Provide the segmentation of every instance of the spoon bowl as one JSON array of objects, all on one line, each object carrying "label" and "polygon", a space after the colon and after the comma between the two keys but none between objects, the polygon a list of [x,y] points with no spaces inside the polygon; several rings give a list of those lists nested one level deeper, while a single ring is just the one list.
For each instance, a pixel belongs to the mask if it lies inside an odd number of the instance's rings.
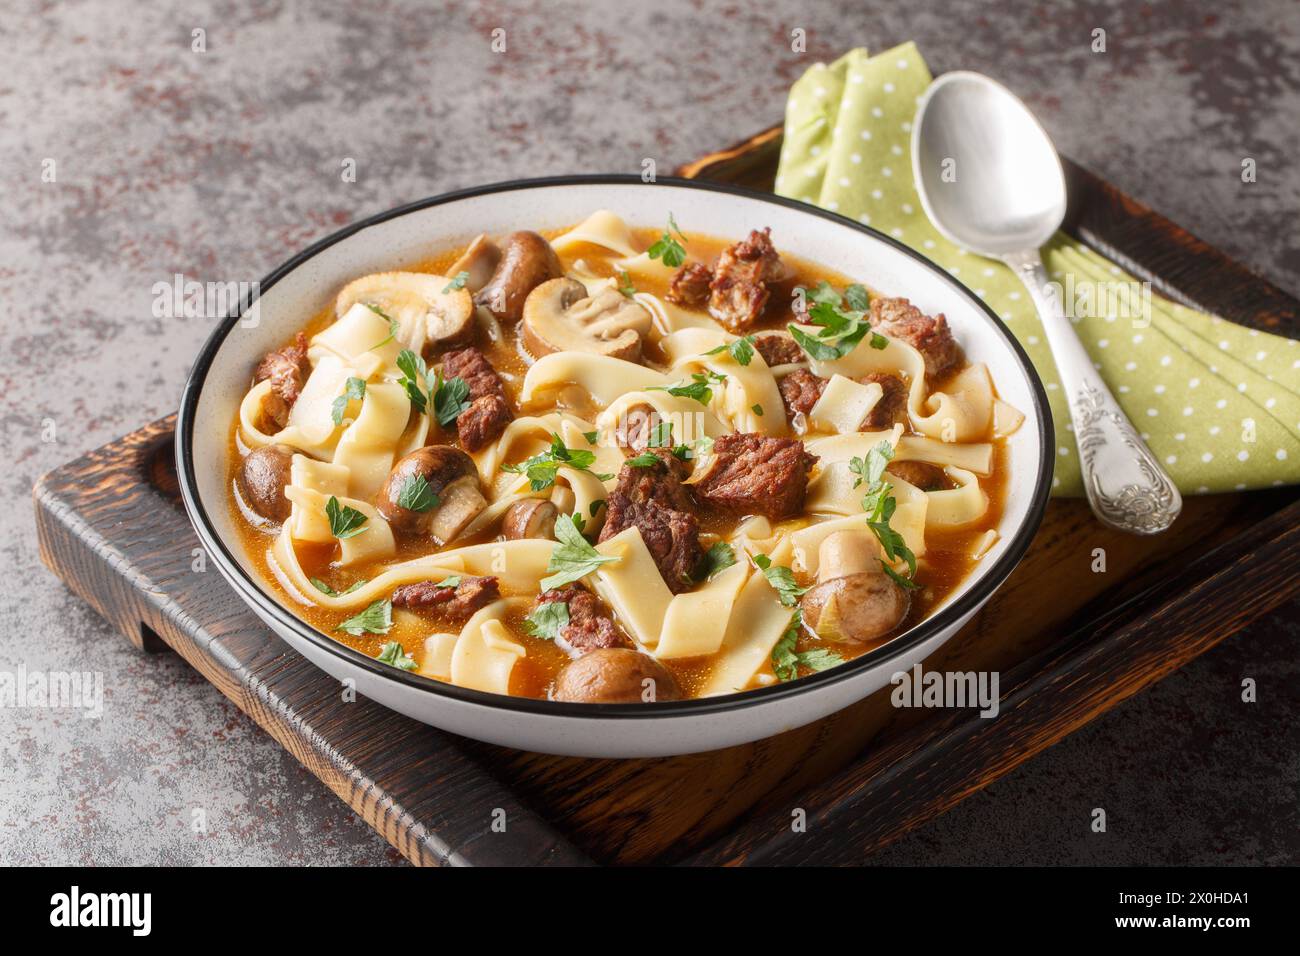
[{"label": "spoon bowl", "polygon": [[1043,245],[1063,223],[1067,205],[1065,180],[1059,157],[1045,130],[1017,97],[999,83],[979,74],[963,71],[943,75],[931,85],[920,105],[913,133],[913,160],[915,176],[925,212],[940,232],[952,242],[992,258]]}]

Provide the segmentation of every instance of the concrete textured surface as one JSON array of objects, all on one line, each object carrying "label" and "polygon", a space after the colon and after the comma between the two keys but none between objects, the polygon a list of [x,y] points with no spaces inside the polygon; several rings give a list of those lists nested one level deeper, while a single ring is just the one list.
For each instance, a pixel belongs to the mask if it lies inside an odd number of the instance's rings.
[{"label": "concrete textured surface", "polygon": [[[955,0],[890,3],[631,3],[205,2],[6,2],[0,30],[8,66],[0,83],[0,374],[6,471],[0,482],[0,573],[7,586],[0,670],[89,670],[105,675],[105,712],[98,721],[60,710],[0,709],[0,863],[396,863],[394,850],[177,657],[139,655],[39,566],[29,494],[39,474],[175,408],[190,362],[210,327],[208,320],[151,318],[152,285],[180,273],[197,280],[254,280],[299,248],[353,219],[426,195],[491,180],[579,171],[638,171],[644,156],[667,168],[777,121],[788,85],[810,63],[862,43],[876,50],[914,38],[935,69],[970,68],[998,76],[1034,107],[1062,150],[1294,293],[1300,291],[1300,123],[1300,9],[1293,0],[1002,4]],[[875,858],[876,863],[1300,863],[1297,604],[1256,625]],[[1089,832],[1092,808],[1107,809],[1108,833]],[[1240,702],[1242,678],[1258,680],[1259,702]],[[807,30],[808,53],[790,52],[793,28]],[[1258,182],[1242,184],[1241,160],[1256,159]],[[1093,29],[1107,31],[1107,53],[1090,51]],[[505,29],[506,52],[491,52],[493,29]],[[356,183],[339,176],[345,158],[356,160]],[[204,30],[206,51],[194,52],[194,30]],[[206,814],[206,832],[194,832],[195,810]]]}]

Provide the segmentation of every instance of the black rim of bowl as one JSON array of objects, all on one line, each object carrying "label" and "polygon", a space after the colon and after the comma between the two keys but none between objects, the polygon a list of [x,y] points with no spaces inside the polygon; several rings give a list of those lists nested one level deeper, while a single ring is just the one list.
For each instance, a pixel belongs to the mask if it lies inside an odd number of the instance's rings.
[{"label": "black rim of bowl", "polygon": [[198,493],[192,448],[194,416],[204,382],[225,339],[252,302],[243,303],[211,333],[198,356],[183,393],[177,426],[176,457],[184,505],[204,545],[242,597],[279,623],[322,650],[376,676],[430,694],[444,696],[462,702],[542,716],[572,718],[656,718],[704,715],[770,703],[846,681],[919,645],[981,605],[1000,586],[1023,557],[1040,524],[1049,496],[1055,443],[1050,411],[1042,382],[1016,338],[988,306],[947,271],[898,240],[841,215],[791,199],[730,184],[664,177],[651,184],[631,174],[592,174],[513,180],[450,192],[394,208],[349,225],[307,247],[267,275],[260,283],[258,296],[325,249],[369,227],[428,208],[495,193],[569,186],[631,185],[649,188],[664,185],[731,195],[787,208],[842,225],[884,243],[924,265],[938,280],[954,288],[983,313],[1014,354],[1033,392],[1041,453],[1036,483],[1026,517],[1001,556],[967,591],[904,634],[840,666],[788,682],[725,695],[668,702],[617,704],[579,704],[497,694],[465,688],[391,667],[346,646],[302,621],[254,583],[213,527]]}]

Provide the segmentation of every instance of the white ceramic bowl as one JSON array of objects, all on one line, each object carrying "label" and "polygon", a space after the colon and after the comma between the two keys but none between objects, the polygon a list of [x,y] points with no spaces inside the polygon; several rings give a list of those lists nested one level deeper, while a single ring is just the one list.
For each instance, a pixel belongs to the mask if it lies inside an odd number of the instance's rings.
[{"label": "white ceramic bowl", "polygon": [[[894,240],[837,215],[801,203],[721,184],[675,180],[646,184],[634,176],[605,175],[519,181],[466,190],[414,203],[347,227],[298,254],[263,280],[255,305],[225,319],[203,347],[181,401],[176,449],[185,506],[207,551],[239,595],[287,643],[337,679],[351,678],[361,694],[422,722],[492,743],[548,753],[598,757],[646,757],[706,751],[766,737],[817,720],[878,690],[948,640],[985,602],[1020,560],[1039,524],[1048,498],[1054,444],[1050,415],[1040,380],[1012,335],[983,303],[941,268]],[[329,303],[343,283],[366,273],[403,268],[485,233],[565,227],[601,207],[615,211],[635,226],[662,227],[670,210],[686,230],[735,239],[770,225],[777,247],[865,282],[886,294],[907,296],[926,313],[944,312],[970,360],[987,363],[1001,396],[1025,414],[1025,423],[1009,441],[1011,473],[998,542],[972,575],[925,621],[880,648],[839,667],[784,684],[726,696],[649,704],[581,705],[496,695],[449,685],[387,666],[346,647],[302,622],[267,591],[243,551],[227,505],[227,436],[256,361]]]}]

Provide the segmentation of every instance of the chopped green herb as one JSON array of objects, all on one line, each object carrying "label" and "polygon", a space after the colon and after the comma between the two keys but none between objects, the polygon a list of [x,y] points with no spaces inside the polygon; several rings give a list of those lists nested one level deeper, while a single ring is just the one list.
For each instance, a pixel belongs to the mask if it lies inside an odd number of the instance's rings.
[{"label": "chopped green herb", "polygon": [[773,649],[771,656],[774,673],[781,682],[796,679],[800,665],[813,671],[821,671],[843,663],[843,659],[835,652],[822,648],[813,649],[801,652],[795,650],[802,625],[802,615],[800,610],[796,610],[792,616],[790,624]]},{"label": "chopped green herb", "polygon": [[447,294],[453,291],[464,288],[470,276],[468,271],[462,270],[453,277],[442,290],[442,294]]},{"label": "chopped green herb", "polygon": [[697,579],[706,580],[710,579],[718,573],[736,564],[736,557],[733,549],[726,541],[718,541],[713,544],[704,556],[697,571]]},{"label": "chopped green herb", "polygon": [[418,666],[412,656],[405,652],[400,643],[395,640],[384,644],[376,658],[379,662],[391,665],[402,670],[413,670]]},{"label": "chopped green herb", "polygon": [[669,386],[648,386],[648,390],[663,390],[674,396],[692,399],[704,405],[708,405],[712,400],[713,396],[712,385],[718,385],[725,384],[727,376],[714,372],[694,373],[690,382],[682,382]]},{"label": "chopped green herb", "polygon": [[[662,234],[660,239],[653,244],[647,251],[649,258],[661,260],[664,265],[674,268],[680,267],[686,260],[686,251],[683,244],[687,242],[687,237],[680,231],[670,211],[668,219],[668,226]],[[674,233],[681,241],[674,237]]]},{"label": "chopped green herb", "polygon": [[344,392],[333,401],[331,409],[331,416],[335,425],[341,425],[349,402],[354,399],[361,399],[365,396],[366,386],[365,380],[355,377],[349,377],[346,382]]},{"label": "chopped green herb", "polygon": [[[869,343],[872,348],[883,349],[888,345],[887,339],[872,330],[866,318],[866,309],[869,303],[866,291],[861,285],[850,286],[843,297],[828,283],[823,281],[813,290],[804,290],[809,322],[821,329],[815,337],[791,324],[788,328],[796,342],[811,358],[822,361],[832,361],[843,357],[853,350],[864,337],[870,335]],[[845,298],[849,303],[849,309],[842,308]]]},{"label": "chopped green herb", "polygon": [[616,272],[619,280],[618,290],[627,298],[633,298],[638,291],[635,287],[628,273],[621,269]]},{"label": "chopped green herb", "polygon": [[601,507],[605,505],[607,499],[594,499],[589,505],[589,513],[591,517],[595,517]]},{"label": "chopped green herb", "polygon": [[362,512],[349,506],[342,506],[336,496],[331,496],[326,503],[326,514],[332,535],[341,540],[352,537],[365,531],[364,526],[368,517]]},{"label": "chopped green herb", "polygon": [[422,415],[427,409],[427,397],[424,390],[427,384],[427,367],[423,358],[410,349],[401,349],[395,363],[404,376],[398,383],[403,386],[412,404]]},{"label": "chopped green herb", "polygon": [[764,413],[763,408],[761,404],[755,403],[751,408],[755,415],[759,417],[762,417]]},{"label": "chopped green herb", "polygon": [[703,353],[705,355],[719,354],[724,351],[728,352],[735,361],[742,366],[748,366],[753,359],[755,336],[747,335]]},{"label": "chopped green herb", "polygon": [[461,582],[461,579],[459,575],[451,575],[436,583],[435,587],[440,588],[457,588]]},{"label": "chopped green herb", "polygon": [[361,612],[338,625],[336,629],[360,637],[363,633],[386,634],[392,626],[392,609],[391,600],[381,599],[372,603]]},{"label": "chopped green herb", "polygon": [[862,502],[868,526],[878,539],[889,563],[901,558],[909,566],[906,578],[899,574],[885,561],[881,562],[886,572],[899,584],[910,589],[919,587],[914,580],[917,567],[916,557],[900,534],[889,525],[897,506],[896,500],[891,493],[892,487],[883,477],[886,466],[894,457],[894,450],[888,441],[882,441],[869,450],[865,460],[857,457],[850,459],[849,470],[858,476],[854,483],[855,488],[865,482],[867,487]]},{"label": "chopped green herb", "polygon": [[432,391],[435,417],[441,427],[447,427],[454,423],[458,417],[469,405],[470,387],[461,377],[455,377],[444,381],[440,373],[435,376],[435,381]]},{"label": "chopped green herb", "polygon": [[557,520],[555,527],[556,544],[553,549],[547,567],[548,575],[539,582],[542,591],[550,590],[579,580],[594,571],[602,565],[619,560],[616,556],[601,555],[583,536],[572,516],[564,515]]},{"label": "chopped green herb", "polygon": [[562,601],[550,601],[538,605],[535,610],[524,619],[525,628],[530,635],[545,640],[554,640],[559,636],[561,631],[569,622],[570,618],[567,604]]},{"label": "chopped green herb", "polygon": [[583,436],[589,445],[596,445],[599,433],[595,430],[584,432]]},{"label": "chopped green herb", "polygon": [[799,586],[794,577],[793,572],[789,567],[778,565],[773,565],[769,557],[763,554],[756,554],[753,558],[755,565],[759,567],[771,586],[777,591],[782,604],[788,607],[793,607],[801,596],[810,589]]},{"label": "chopped green herb", "polygon": [[652,452],[646,452],[626,459],[625,464],[630,467],[641,468],[646,468],[653,467],[660,462],[660,458]]},{"label": "chopped green herb", "polygon": [[400,328],[400,324],[383,310],[376,305],[369,303],[362,303],[368,308],[388,323],[389,331],[388,336],[369,348],[369,352],[381,347],[394,340]]},{"label": "chopped green herb", "polygon": [[[526,474],[530,481],[530,486],[533,491],[542,490],[553,485],[559,468],[568,466],[579,470],[590,470],[590,466],[595,462],[595,453],[589,450],[569,449],[557,433],[552,433],[552,442],[549,450],[534,456],[520,463],[502,465],[501,470],[509,473]],[[606,480],[612,475],[596,474],[597,479]]]},{"label": "chopped green herb", "polygon": [[870,298],[868,292],[862,285],[855,283],[848,286],[845,290],[844,299],[851,310],[866,313],[870,307]]},{"label": "chopped green herb", "polygon": [[424,513],[437,506],[440,500],[438,495],[433,492],[424,475],[416,474],[408,477],[403,483],[399,491],[398,502],[399,507],[413,512]]},{"label": "chopped green herb", "polygon": [[325,582],[317,578],[312,577],[308,579],[312,585],[317,589],[328,596],[335,597],[346,595],[355,591],[367,583],[365,579],[361,579],[355,582],[342,592],[337,591]]}]

